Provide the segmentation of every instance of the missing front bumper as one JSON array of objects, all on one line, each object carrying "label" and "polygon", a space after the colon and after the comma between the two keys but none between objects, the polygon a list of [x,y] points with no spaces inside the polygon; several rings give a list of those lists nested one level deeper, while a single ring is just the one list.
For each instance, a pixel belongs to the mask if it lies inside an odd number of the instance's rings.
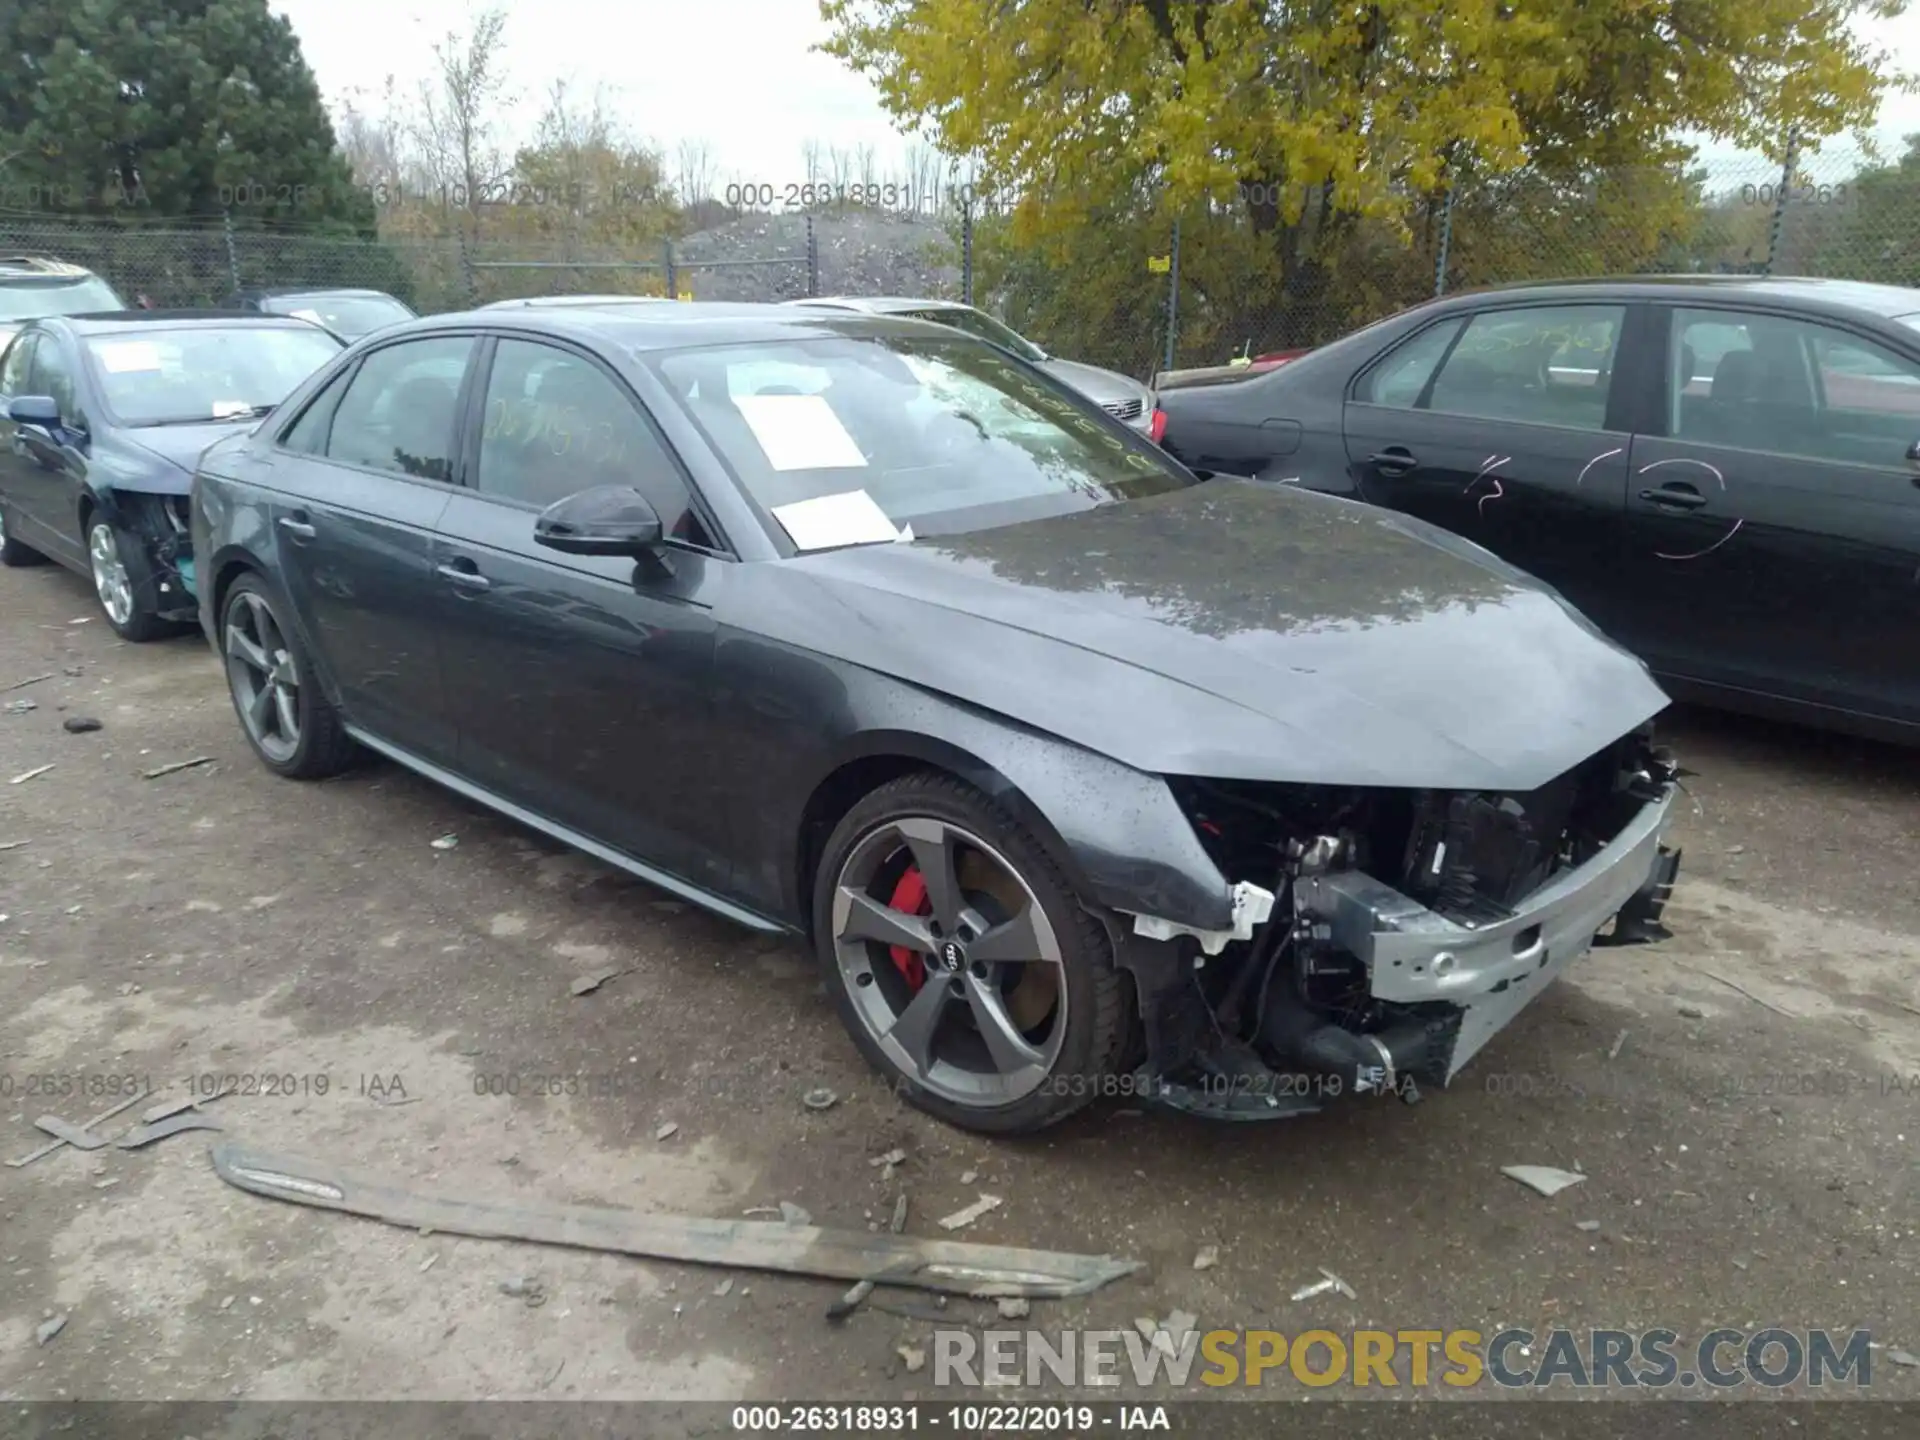
[{"label": "missing front bumper", "polygon": [[1296,916],[1324,929],[1327,942],[1364,965],[1372,998],[1411,1013],[1434,1013],[1439,1006],[1458,1014],[1458,1025],[1439,1072],[1423,1078],[1449,1080],[1549,984],[1592,947],[1601,930],[1618,917],[1622,940],[1657,938],[1659,917],[1676,877],[1679,855],[1663,844],[1676,791],[1670,782],[1631,819],[1614,840],[1583,864],[1552,879],[1503,918],[1489,923],[1450,920],[1365,874],[1351,871],[1302,878],[1294,889]]}]

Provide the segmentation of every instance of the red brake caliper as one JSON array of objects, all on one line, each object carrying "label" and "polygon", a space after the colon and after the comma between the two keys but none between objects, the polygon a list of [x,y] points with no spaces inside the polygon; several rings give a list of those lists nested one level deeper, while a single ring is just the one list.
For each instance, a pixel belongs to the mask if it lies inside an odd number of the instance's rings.
[{"label": "red brake caliper", "polygon": [[[889,900],[889,906],[897,911],[918,916],[931,915],[931,908],[923,875],[917,866],[910,866],[899,879]],[[921,989],[926,977],[925,967],[920,956],[904,946],[893,946],[888,948],[893,962],[914,993]]]}]

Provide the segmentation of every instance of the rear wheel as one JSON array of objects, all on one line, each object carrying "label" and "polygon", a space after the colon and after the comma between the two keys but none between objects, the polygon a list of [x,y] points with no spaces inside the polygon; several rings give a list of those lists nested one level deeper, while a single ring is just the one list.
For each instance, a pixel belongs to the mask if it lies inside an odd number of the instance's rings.
[{"label": "rear wheel", "polygon": [[4,508],[0,506],[0,565],[16,568],[43,563],[45,558],[41,553],[23,544],[12,536],[7,528]]},{"label": "rear wheel", "polygon": [[287,778],[320,779],[341,773],[353,763],[358,750],[283,620],[282,602],[262,577],[250,573],[236,580],[225,598],[220,622],[220,642],[233,703],[252,749],[268,767]]},{"label": "rear wheel", "polygon": [[1021,1134],[1059,1121],[1104,1091],[1125,1034],[1124,992],[1104,929],[1080,904],[1065,876],[1033,836],[979,792],[949,777],[925,774],[893,780],[857,804],[833,831],[815,881],[816,948],[837,1006],[861,1051],[912,1103],[951,1123],[988,1133]]}]

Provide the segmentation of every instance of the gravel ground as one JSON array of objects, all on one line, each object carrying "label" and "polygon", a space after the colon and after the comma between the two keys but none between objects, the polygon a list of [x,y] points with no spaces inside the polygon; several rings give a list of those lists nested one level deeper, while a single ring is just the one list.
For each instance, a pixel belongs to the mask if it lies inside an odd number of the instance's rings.
[{"label": "gravel ground", "polygon": [[[1696,775],[1679,834],[1687,856],[1665,945],[1595,954],[1497,1040],[1455,1087],[1411,1107],[1385,1100],[1273,1125],[1232,1129],[1101,1106],[1037,1140],[990,1144],[926,1121],[872,1084],[825,1002],[806,952],[736,930],[381,763],[317,787],[278,781],[248,755],[213,659],[195,636],[139,648],[115,640],[77,577],[45,569],[0,573],[0,687],[51,671],[54,678],[0,694],[0,754],[0,846],[0,932],[0,1159],[33,1149],[38,1113],[84,1119],[108,1102],[27,1096],[30,1077],[140,1075],[180,1097],[196,1075],[276,1075],[281,1093],[234,1096],[213,1107],[230,1136],[465,1195],[603,1203],[724,1217],[789,1200],[826,1224],[864,1228],[909,1194],[915,1234],[985,1191],[1005,1198],[966,1238],[1132,1255],[1150,1268],[1083,1301],[1035,1306],[1035,1323],[1121,1328],[1180,1308],[1209,1326],[1669,1326],[1693,1337],[1716,1325],[1868,1326],[1888,1349],[1920,1350],[1915,1136],[1920,1116],[1920,755],[1720,717],[1676,714],[1670,737]],[[927,1391],[897,1350],[929,1341],[928,1321],[869,1309],[838,1327],[821,1318],[836,1285],[691,1267],[408,1231],[243,1195],[213,1176],[201,1134],[137,1151],[61,1152],[0,1180],[0,1398],[897,1398]],[[1584,1169],[1587,1182],[1549,1201],[1498,1174],[1518,1162]],[[1920,1398],[1920,1370],[1878,1363],[1877,1394]],[[1288,1299],[1325,1265],[1358,1296]],[[583,998],[568,982],[602,966],[627,971]],[[582,1076],[592,1094],[536,1094],[547,1076]],[[538,1279],[544,1305],[502,1294],[503,1280]],[[149,781],[142,772],[205,755],[212,763]],[[897,1146],[909,1157],[891,1177],[868,1161]],[[800,1102],[820,1085],[843,1097],[823,1113]],[[947,1314],[980,1324],[991,1308],[955,1300]],[[45,1346],[35,1332],[49,1313],[69,1320]]]}]

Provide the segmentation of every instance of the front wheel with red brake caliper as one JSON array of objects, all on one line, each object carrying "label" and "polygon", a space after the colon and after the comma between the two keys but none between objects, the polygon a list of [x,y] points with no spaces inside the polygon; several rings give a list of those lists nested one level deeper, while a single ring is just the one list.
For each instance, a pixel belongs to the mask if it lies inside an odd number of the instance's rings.
[{"label": "front wheel with red brake caliper", "polygon": [[1125,993],[1105,930],[1081,903],[1054,859],[1030,833],[979,792],[946,775],[915,774],[887,783],[853,807],[829,838],[815,884],[816,943],[837,1007],[862,1052],[911,1102],[954,1124],[991,1133],[1020,1133],[1052,1124],[1096,1097],[1114,1072],[1126,1031]]}]

